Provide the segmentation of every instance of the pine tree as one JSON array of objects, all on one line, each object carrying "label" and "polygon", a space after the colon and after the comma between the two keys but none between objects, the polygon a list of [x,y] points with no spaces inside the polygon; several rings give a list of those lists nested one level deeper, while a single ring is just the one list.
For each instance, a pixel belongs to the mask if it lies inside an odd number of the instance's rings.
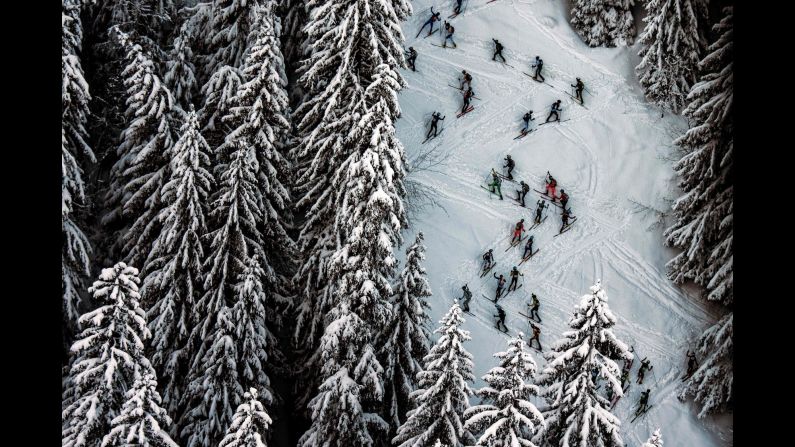
[{"label": "pine tree", "polygon": [[236,328],[231,309],[223,305],[217,312],[215,320],[214,331],[205,338],[210,343],[205,354],[195,363],[191,365],[191,380],[183,397],[183,406],[186,410],[179,423],[182,444],[188,447],[209,447],[217,445],[225,435],[224,430],[232,424],[236,407],[243,396],[244,390],[239,381],[238,354],[236,339]]},{"label": "pine tree", "polygon": [[142,289],[147,301],[152,303],[148,313],[153,338],[151,344],[152,355],[151,359],[163,382],[163,398],[169,410],[173,413],[181,397],[190,356],[188,342],[193,326],[193,309],[203,290],[203,274],[201,260],[205,258],[204,244],[201,239],[207,231],[206,218],[209,194],[214,184],[214,179],[207,169],[210,164],[210,149],[200,132],[197,114],[191,109],[181,130],[181,137],[166,155],[171,159],[171,177],[162,190],[163,203],[169,204],[156,218],[163,223],[161,233],[154,243],[145,268],[146,275]]},{"label": "pine tree", "polygon": [[231,104],[242,82],[240,70],[229,66],[223,66],[213,74],[200,90],[204,100],[204,104],[199,113],[203,126],[202,130],[211,146],[216,147],[222,143],[227,129],[221,123],[222,117],[227,115]]},{"label": "pine tree", "polygon": [[405,265],[399,277],[397,292],[392,298],[393,322],[384,328],[381,335],[386,338],[381,349],[384,360],[385,380],[387,384],[385,404],[389,423],[392,424],[392,430],[396,430],[405,419],[405,414],[411,407],[409,396],[417,387],[416,376],[422,369],[421,361],[428,353],[430,346],[430,335],[427,328],[430,321],[427,311],[429,307],[426,299],[432,295],[425,270],[420,263],[425,260],[425,247],[423,243],[423,232],[418,232],[414,243],[406,251]]},{"label": "pine tree", "polygon": [[232,422],[225,436],[220,442],[219,447],[266,447],[265,435],[268,431],[272,421],[264,409],[263,405],[258,399],[258,394],[256,388],[252,388],[244,394],[244,402],[239,405],[235,414]]},{"label": "pine tree", "polygon": [[161,399],[157,391],[157,381],[154,375],[147,374],[135,380],[133,386],[127,393],[127,400],[124,404],[121,414],[112,420],[112,430],[103,438],[102,447],[125,447],[133,445],[139,446],[164,447],[178,447],[166,432],[166,428],[171,424],[171,420],[164,409],[160,407]]},{"label": "pine tree", "polygon": [[222,120],[232,127],[219,151],[223,154],[233,152],[246,145],[252,145],[257,160],[259,189],[263,199],[263,219],[258,222],[269,266],[284,274],[290,269],[293,244],[285,229],[285,221],[290,221],[289,212],[291,201],[289,191],[282,183],[288,179],[290,166],[281,153],[281,144],[289,132],[290,124],[287,118],[290,112],[285,88],[287,83],[283,68],[284,64],[279,48],[279,27],[273,1],[266,1],[254,13],[257,17],[252,35],[252,43],[242,69],[243,81],[232,100],[228,115]]},{"label": "pine tree", "polygon": [[236,299],[231,311],[238,342],[238,368],[241,375],[240,381],[244,389],[254,387],[261,390],[265,405],[270,405],[273,400],[270,388],[270,381],[266,373],[266,369],[269,359],[273,357],[277,345],[275,336],[270,332],[266,322],[267,306],[270,300],[264,289],[263,280],[266,274],[257,255],[254,255],[250,260],[238,283],[235,287]]},{"label": "pine tree", "polygon": [[408,412],[408,419],[398,430],[398,434],[393,440],[393,444],[403,447],[429,447],[440,441],[450,446],[471,445],[475,440],[463,424],[464,413],[469,407],[468,399],[473,393],[467,382],[474,380],[473,371],[472,355],[463,348],[463,342],[471,339],[469,332],[460,328],[464,321],[460,307],[455,303],[440,322],[440,327],[434,332],[442,335],[424,359],[424,370],[418,374],[419,389],[412,393],[411,397],[415,400],[418,407]]},{"label": "pine tree", "polygon": [[707,299],[729,305],[733,304],[733,68],[732,7],[723,9],[725,16],[713,29],[720,36],[709,48],[709,54],[699,63],[703,74],[688,96],[689,104],[683,113],[691,122],[691,128],[674,142],[686,151],[675,167],[680,177],[679,186],[684,193],[673,205],[676,221],[666,232],[666,245],[684,250],[668,263],[669,275],[677,284],[690,279],[705,289]]},{"label": "pine tree", "polygon": [[701,409],[697,417],[702,418],[711,413],[732,408],[733,390],[733,312],[730,312],[715,324],[706,330],[699,340],[698,351],[703,359],[699,367],[686,383],[679,396],[680,400],[692,395],[695,401],[701,403]]},{"label": "pine tree", "polygon": [[563,337],[552,346],[552,351],[545,356],[548,362],[538,383],[547,386],[544,393],[549,405],[544,414],[548,428],[544,434],[545,442],[564,447],[586,445],[624,446],[619,432],[620,420],[609,411],[610,402],[596,391],[597,386],[592,375],[592,370],[596,369],[606,386],[612,387],[614,396],[623,395],[619,377],[621,370],[614,360],[633,358],[627,345],[616,338],[611,329],[617,321],[608,306],[606,293],[599,281],[590,288],[591,293],[583,296],[569,323],[571,330],[564,332]]},{"label": "pine tree", "polygon": [[702,29],[707,17],[706,0],[649,0],[646,4],[647,16],[644,20],[647,24],[640,39],[642,48],[639,54],[642,60],[635,70],[639,74],[640,83],[649,99],[660,106],[677,112],[683,107],[690,88],[696,82],[697,70],[701,52],[705,45],[705,37]]},{"label": "pine tree", "polygon": [[642,447],[663,447],[664,444],[661,433],[658,427],[654,432],[652,436],[644,443]]},{"label": "pine tree", "polygon": [[154,370],[144,355],[144,343],[150,336],[144,313],[139,304],[138,271],[122,262],[111,268],[105,268],[89,290],[101,306],[81,316],[78,323],[84,328],[71,348],[73,356],[69,377],[73,398],[70,404],[64,408],[62,415],[63,420],[62,447],[99,447],[104,435],[110,432],[112,421],[121,411],[124,401],[124,390],[131,388],[135,380],[148,374],[154,375]]},{"label": "pine tree", "polygon": [[119,158],[112,168],[112,179],[107,198],[113,209],[105,218],[106,224],[118,219],[131,223],[124,233],[122,253],[130,263],[142,264],[159,232],[160,226],[156,217],[164,206],[159,192],[169,175],[166,154],[172,145],[171,115],[174,107],[172,95],[160,81],[152,61],[144,53],[140,45],[132,41],[128,35],[114,27],[114,33],[121,47],[125,49],[127,66],[122,73],[127,91],[127,116],[129,124],[122,134],[117,153]]},{"label": "pine tree", "polygon": [[609,47],[632,45],[636,31],[632,11],[634,0],[576,0],[572,2],[571,17],[571,23],[586,44],[592,47],[604,46]]},{"label": "pine tree", "polygon": [[196,70],[193,60],[194,58],[191,46],[191,30],[188,28],[193,25],[191,22],[186,22],[182,26],[178,35],[174,40],[172,49],[169,58],[166,62],[166,73],[164,77],[164,82],[173,94],[175,101],[185,109],[187,109],[193,104],[193,100],[197,90]]},{"label": "pine tree", "polygon": [[204,65],[207,75],[214,73],[226,65],[237,68],[242,66],[249,43],[249,37],[255,25],[257,15],[256,8],[262,3],[270,0],[213,0],[211,10],[208,32],[204,35],[205,45],[209,53]]},{"label": "pine tree", "polygon": [[77,221],[75,214],[75,207],[86,203],[86,188],[81,161],[96,162],[93,152],[87,142],[88,135],[86,128],[90,111],[88,106],[91,98],[79,56],[82,46],[82,23],[80,19],[81,4],[75,0],[63,0],[62,5],[62,198],[62,270],[63,316],[67,327],[73,326],[80,314],[81,291],[83,287],[84,280],[90,273],[90,263],[91,245]]},{"label": "pine tree", "polygon": [[465,413],[466,420],[465,428],[474,433],[483,432],[476,445],[480,446],[493,446],[500,445],[509,446],[536,447],[531,438],[544,423],[544,418],[529,398],[538,395],[540,389],[533,383],[537,367],[530,353],[526,349],[526,344],[521,333],[517,337],[510,340],[508,351],[494,354],[500,361],[500,365],[491,369],[483,378],[488,385],[476,392],[488,403],[469,408]]}]

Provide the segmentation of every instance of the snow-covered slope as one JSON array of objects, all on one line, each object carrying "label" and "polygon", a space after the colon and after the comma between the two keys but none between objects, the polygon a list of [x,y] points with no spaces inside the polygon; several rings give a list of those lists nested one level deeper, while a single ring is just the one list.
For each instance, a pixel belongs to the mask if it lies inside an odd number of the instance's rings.
[{"label": "snow-covered slope", "polygon": [[[426,233],[428,273],[434,293],[431,301],[433,321],[438,321],[467,282],[474,295],[465,327],[474,336],[468,347],[475,357],[475,374],[479,377],[495,364],[491,353],[505,348],[506,335],[494,329],[494,305],[480,294],[493,297],[496,279],[479,277],[480,255],[493,247],[497,263],[494,272],[506,274],[521,259],[521,246],[506,252],[512,226],[521,218],[531,223],[533,213],[509,199],[519,185],[504,181],[502,202],[483,189],[491,167],[500,168],[507,153],[517,161],[514,177],[541,191],[548,169],[570,196],[570,206],[578,219],[570,231],[553,238],[560,227],[559,208],[551,208],[549,218],[532,232],[540,253],[522,265],[523,287],[499,301],[508,313],[506,322],[511,331],[529,332],[525,305],[532,291],[541,299],[541,341],[545,349],[562,334],[577,302],[600,277],[619,321],[615,332],[642,357],[650,358],[654,367],[642,386],[651,388],[651,411],[631,425],[630,421],[642,387],[634,383],[639,362],[633,366],[629,392],[613,410],[622,420],[622,432],[626,445],[640,445],[660,426],[667,446],[723,446],[732,444],[731,415],[699,421],[689,403],[678,402],[676,396],[685,367],[685,353],[706,325],[714,319],[713,311],[666,279],[664,264],[673,254],[662,246],[661,225],[653,226],[658,216],[636,203],[667,211],[674,196],[672,164],[675,154],[670,141],[687,127],[684,121],[647,104],[631,69],[637,64],[637,48],[591,49],[582,43],[567,23],[566,2],[551,0],[470,0],[466,10],[452,21],[458,49],[444,49],[430,44],[443,42],[438,32],[427,39],[413,37],[429,16],[431,4],[447,19],[455,2],[413,1],[414,16],[404,24],[407,45],[418,50],[417,72],[404,71],[408,85],[401,94],[402,116],[396,128],[410,158],[432,146],[449,156],[441,168],[412,174],[412,179],[433,190],[443,208],[430,208],[415,215],[412,230]],[[462,68],[474,76],[475,110],[457,120],[455,115],[463,103],[459,92],[447,84],[456,85]],[[421,146],[430,116],[435,109],[446,115],[441,136]],[[547,84],[537,83],[525,75],[535,54],[544,58]],[[578,75],[588,88],[584,109],[565,94]],[[562,99],[564,123],[539,126],[555,99]],[[515,140],[525,111],[534,110],[536,130],[523,139]],[[493,37],[501,41],[510,67],[491,61]],[[530,191],[526,204],[534,209],[538,195]],[[539,353],[535,355],[540,367],[545,362]]]}]

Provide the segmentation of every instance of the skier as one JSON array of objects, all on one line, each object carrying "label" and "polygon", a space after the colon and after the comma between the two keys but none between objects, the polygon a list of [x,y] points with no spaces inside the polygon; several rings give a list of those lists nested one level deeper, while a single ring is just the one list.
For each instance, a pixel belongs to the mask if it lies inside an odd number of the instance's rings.
[{"label": "skier", "polygon": [[463,310],[467,312],[469,311],[469,303],[472,297],[472,293],[469,289],[467,284],[466,284],[462,287],[463,291],[463,295],[461,299],[463,300]]},{"label": "skier", "polygon": [[406,53],[407,63],[410,69],[411,67],[412,71],[416,72],[415,63],[418,53],[414,49],[413,47],[409,47],[409,49]]},{"label": "skier", "polygon": [[448,39],[451,43],[452,41],[453,48],[457,48],[457,44],[454,42],[453,37],[454,31],[455,31],[453,26],[448,23],[450,22],[445,21],[444,23],[444,27],[447,34],[446,35],[445,40],[443,43],[443,48],[446,48],[446,46]]},{"label": "skier", "polygon": [[517,190],[517,199],[521,204],[524,208],[525,204],[525,197],[526,195],[529,191],[530,187],[522,180],[521,182],[520,180],[521,191]]},{"label": "skier", "polygon": [[524,115],[522,119],[524,124],[521,132],[523,135],[527,133],[529,125],[529,121],[535,120],[532,116],[533,110],[529,111]]},{"label": "skier", "polygon": [[523,259],[528,258],[529,255],[533,253],[533,243],[534,239],[533,235],[530,235],[525,245],[524,250],[522,257]]},{"label": "skier", "polygon": [[497,318],[498,318],[497,328],[499,329],[501,324],[505,329],[505,332],[509,331],[508,330],[508,329],[504,322],[506,314],[502,307],[500,305],[496,304],[495,304],[498,314],[493,316]]},{"label": "skier", "polygon": [[508,169],[507,176],[509,180],[513,180],[512,174],[512,170],[513,170],[515,166],[515,162],[514,161],[509,154],[508,154],[504,160],[506,161],[506,165],[502,166]]},{"label": "skier", "polygon": [[517,266],[514,266],[510,273],[511,278],[511,282],[508,288],[508,292],[516,290],[519,276],[524,276],[518,270]]},{"label": "skier", "polygon": [[456,5],[454,9],[454,11],[455,15],[456,15],[460,14],[461,10],[460,11],[463,0],[456,0]]},{"label": "skier", "polygon": [[484,261],[483,271],[489,270],[492,266],[494,261],[493,258],[493,249],[489,249],[482,257]]},{"label": "skier", "polygon": [[561,194],[559,197],[561,204],[565,210],[565,208],[569,198],[564,189],[561,189]]},{"label": "skier", "polygon": [[543,200],[539,199],[537,203],[537,205],[535,217],[535,222],[536,224],[540,224],[542,219],[542,213],[544,209],[548,206]]},{"label": "skier", "polygon": [[491,39],[494,41],[495,45],[495,49],[492,60],[496,60],[497,55],[498,56],[502,59],[503,63],[507,62],[502,54],[503,45],[496,39]]},{"label": "skier", "polygon": [[496,273],[493,273],[494,278],[498,280],[498,283],[495,296],[495,303],[500,296],[504,287],[504,285],[506,281],[503,275],[501,273],[499,277],[496,276]]},{"label": "skier", "polygon": [[464,86],[471,87],[472,76],[465,70],[462,70],[463,79],[459,78],[461,82],[460,90],[464,91]]},{"label": "skier", "polygon": [[538,314],[538,310],[540,306],[540,303],[535,293],[531,293],[531,303],[528,304],[529,310],[530,311],[529,316],[531,318],[537,318],[539,323],[541,322],[540,316]]},{"label": "skier", "polygon": [[637,416],[648,410],[648,400],[650,392],[650,389],[647,389],[647,390],[641,393],[641,395],[637,411],[635,412],[635,416]]},{"label": "skier", "polygon": [[557,184],[556,180],[551,175],[548,170],[547,174],[547,178],[545,179],[546,187],[546,195],[550,197],[554,203],[556,199],[556,192],[555,187],[556,189]]},{"label": "skier", "polygon": [[620,378],[621,382],[622,389],[624,388],[625,384],[628,380],[629,379],[630,369],[626,369],[622,372],[621,379]]},{"label": "skier", "polygon": [[535,60],[531,68],[535,68],[536,70],[534,75],[533,78],[538,81],[539,79],[537,78],[541,78],[539,82],[543,82],[546,80],[545,79],[541,73],[541,72],[543,65],[543,60],[538,56],[536,56]]},{"label": "skier", "polygon": [[571,86],[575,88],[576,95],[576,99],[582,104],[583,104],[583,99],[582,94],[584,87],[584,83],[579,79],[581,78],[576,78],[576,84],[572,84]]},{"label": "skier", "polygon": [[695,352],[691,352],[688,350],[686,355],[687,355],[688,360],[686,377],[688,377],[692,375],[698,367],[698,365]]},{"label": "skier", "polygon": [[438,112],[433,112],[432,116],[432,120],[429,131],[428,132],[426,136],[426,140],[431,137],[431,132],[433,132],[433,137],[437,137],[437,125],[439,120],[443,120],[447,117],[442,117],[440,113]]},{"label": "skier", "polygon": [[560,230],[559,233],[562,233],[564,229],[568,226],[569,226],[569,217],[571,217],[571,209],[564,209],[561,215],[562,219],[562,225]]},{"label": "skier", "polygon": [[428,33],[428,37],[429,36],[433,33],[433,29],[434,23],[441,20],[439,12],[434,12],[433,9],[433,5],[431,8],[431,16],[424,24],[419,31],[415,37],[415,38],[419,36],[424,28],[426,27],[424,26],[430,25],[430,29]]},{"label": "skier", "polygon": [[545,122],[549,122],[553,115],[555,116],[555,121],[560,121],[559,112],[563,110],[560,106],[562,100],[558,100],[552,104],[549,116],[548,117]]},{"label": "skier", "polygon": [[521,239],[521,234],[525,231],[524,226],[524,219],[522,218],[515,226],[511,243],[512,244],[516,241],[522,240]]},{"label": "skier", "polygon": [[533,335],[528,342],[528,345],[532,347],[532,342],[535,340],[538,344],[539,348],[538,348],[540,352],[542,349],[539,338],[541,331],[539,327],[534,324],[535,323],[530,322],[531,327],[533,332]]},{"label": "skier", "polygon": [[501,193],[501,182],[500,178],[494,170],[492,170],[492,175],[493,179],[492,183],[489,184],[490,190],[491,193],[495,193],[495,187],[496,189],[496,193],[499,194],[500,200],[503,200],[503,197]]},{"label": "skier", "polygon": [[651,361],[646,358],[645,358],[641,361],[641,365],[638,371],[638,377],[637,382],[638,384],[642,384],[645,376],[645,371],[650,371],[653,367],[654,366],[650,366],[650,362]]},{"label": "skier", "polygon": [[474,95],[474,93],[470,85],[464,93],[463,98],[464,103],[463,104],[461,112],[462,114],[466,113],[468,107],[469,107],[471,99]]}]

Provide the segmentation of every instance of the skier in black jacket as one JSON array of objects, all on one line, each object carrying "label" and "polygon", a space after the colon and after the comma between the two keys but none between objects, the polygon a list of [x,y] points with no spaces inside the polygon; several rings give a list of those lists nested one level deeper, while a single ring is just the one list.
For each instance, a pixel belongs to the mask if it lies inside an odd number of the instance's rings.
[{"label": "skier in black jacket", "polygon": [[504,287],[506,281],[503,275],[501,274],[498,278],[496,274],[497,273],[493,273],[494,278],[498,280],[498,284],[497,286],[495,298],[495,303],[500,296]]},{"label": "skier in black jacket", "polygon": [[537,224],[540,224],[542,220],[542,213],[544,209],[548,206],[543,200],[539,199],[537,203],[537,205],[535,217],[535,221],[533,221]]},{"label": "skier in black jacket", "polygon": [[540,303],[535,293],[531,293],[531,301],[528,305],[529,309],[529,316],[532,320],[532,318],[537,318],[539,323],[541,322],[540,316],[538,314],[538,310],[540,306]]},{"label": "skier in black jacket", "polygon": [[446,48],[446,46],[448,39],[451,43],[452,41],[453,48],[456,48],[457,46],[453,39],[453,35],[455,30],[453,26],[448,22],[444,21],[444,26],[446,34],[445,40],[443,43],[443,48]]},{"label": "skier in black jacket", "polygon": [[496,60],[496,57],[499,56],[502,60],[503,62],[507,62],[502,54],[503,46],[497,39],[491,39],[494,41],[495,45],[495,49],[492,60]]},{"label": "skier in black jacket", "polygon": [[576,78],[576,84],[572,84],[571,86],[575,88],[576,98],[580,103],[584,105],[583,100],[582,94],[584,87],[584,83],[579,79],[581,78]]},{"label": "skier in black jacket", "polygon": [[406,53],[406,59],[408,67],[412,69],[412,71],[416,71],[415,64],[418,53],[416,51],[413,47],[409,47],[409,49]]},{"label": "skier in black jacket", "polygon": [[493,249],[489,249],[483,256],[484,263],[483,270],[484,272],[492,267],[494,261],[493,256]]},{"label": "skier in black jacket", "polygon": [[461,13],[461,9],[462,1],[464,0],[456,0],[456,5],[454,9],[455,16]]},{"label": "skier in black jacket", "polygon": [[461,299],[463,300],[463,310],[468,312],[470,310],[469,307],[469,303],[472,297],[472,293],[469,289],[467,284],[466,284],[462,287],[463,291],[463,295]]},{"label": "skier in black jacket", "polygon": [[511,157],[510,155],[507,155],[505,159],[506,163],[507,164],[502,167],[508,169],[506,178],[507,177],[509,180],[513,180],[512,174],[512,170],[513,170],[515,166],[515,162],[514,161]]},{"label": "skier in black jacket", "polygon": [[540,82],[544,82],[545,79],[541,73],[541,71],[543,67],[543,60],[538,56],[536,56],[535,60],[531,68],[535,68],[535,73],[533,77],[533,78],[538,81],[540,77]]},{"label": "skier in black jacket", "polygon": [[520,180],[521,191],[517,190],[517,199],[521,204],[524,208],[525,204],[525,197],[529,191],[530,187],[522,180],[521,182]]},{"label": "skier in black jacket", "polygon": [[562,100],[558,100],[552,104],[548,118],[547,117],[546,122],[550,122],[551,119],[554,114],[555,117],[555,121],[560,121],[560,119],[559,112],[563,110],[560,106]]},{"label": "skier in black jacket", "polygon": [[535,120],[532,116],[533,110],[529,111],[524,115],[522,119],[523,121],[523,127],[521,131],[523,135],[527,133],[529,125],[529,121]]},{"label": "skier in black jacket", "polygon": [[427,139],[431,137],[431,132],[433,132],[433,137],[437,137],[437,124],[439,120],[444,120],[446,116],[442,117],[440,113],[436,112],[435,111],[432,115],[432,120],[429,131],[428,132],[426,136],[426,140]]},{"label": "skier in black jacket", "polygon": [[464,93],[463,98],[464,101],[463,106],[461,112],[462,114],[466,113],[467,108],[471,105],[470,104],[471,99],[474,95],[474,93],[470,86]]},{"label": "skier in black jacket", "polygon": [[459,90],[465,91],[465,84],[467,87],[471,87],[472,76],[465,70],[462,70],[463,79],[459,78],[461,82]]},{"label": "skier in black jacket", "polygon": [[525,245],[524,251],[522,257],[524,259],[528,257],[529,255],[533,253],[533,245],[534,239],[533,235],[530,235]]},{"label": "skier in black jacket", "polygon": [[510,273],[511,278],[511,282],[508,288],[508,291],[515,291],[517,287],[518,281],[519,276],[523,276],[523,274],[519,272],[517,266],[514,266]]},{"label": "skier in black jacket", "polygon": [[499,319],[498,320],[497,326],[498,330],[501,324],[505,329],[505,333],[509,330],[505,324],[505,320],[506,314],[502,307],[500,305],[496,304],[495,304],[498,314],[493,316]]},{"label": "skier in black jacket", "polygon": [[639,415],[648,410],[648,402],[650,391],[650,389],[647,389],[647,390],[641,393],[641,395],[637,411],[635,413],[636,416]]}]

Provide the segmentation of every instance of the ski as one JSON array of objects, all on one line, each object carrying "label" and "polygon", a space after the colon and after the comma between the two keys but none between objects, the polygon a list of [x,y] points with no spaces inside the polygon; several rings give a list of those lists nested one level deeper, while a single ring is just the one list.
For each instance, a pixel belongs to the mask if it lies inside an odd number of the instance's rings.
[{"label": "ski", "polygon": [[511,65],[506,62],[500,61],[496,61],[496,58],[494,61],[502,63],[505,66],[507,66],[515,69],[515,67]]},{"label": "ski", "polygon": [[461,13],[453,13],[452,15],[448,16],[448,19],[454,18]]},{"label": "ski", "polygon": [[499,325],[498,325],[494,327],[502,332],[507,334],[508,333],[508,329],[504,330],[499,327]]},{"label": "ski", "polygon": [[490,0],[485,3],[487,4],[491,3],[497,0]]},{"label": "ski", "polygon": [[[490,301],[494,303],[498,302],[497,301],[487,297],[485,294],[481,294],[481,296]],[[502,296],[502,292],[500,296],[501,298]]]},{"label": "ski", "polygon": [[540,249],[541,248],[537,249],[532,253],[526,257],[521,259],[523,260],[518,264],[520,265],[534,256]]},{"label": "ski", "polygon": [[572,98],[576,103],[589,110],[587,107],[574,96],[568,93],[569,92],[563,92]]},{"label": "ski", "polygon": [[533,191],[534,191],[541,195],[541,198],[546,200],[553,204],[554,205],[562,209],[562,205],[555,201],[548,195],[544,192],[533,189]]},{"label": "ski", "polygon": [[526,207],[528,206],[522,205],[521,201],[512,197],[511,196],[511,200],[515,201],[520,206],[524,208],[528,208]]},{"label": "ski", "polygon": [[652,405],[651,405],[647,407],[646,408],[643,412],[639,413],[636,413],[635,418],[634,416],[630,422],[631,423],[632,423],[638,418],[643,415],[647,413],[649,409],[650,409],[654,406]]},{"label": "ski", "polygon": [[568,231],[571,227],[575,221],[572,221],[561,231],[557,234],[552,237],[556,237]]},{"label": "ski", "polygon": [[521,132],[519,136],[512,138],[515,140],[523,138],[529,134],[530,133],[534,131],[536,129],[533,129],[526,132]]},{"label": "ski", "polygon": [[535,223],[527,230],[529,231],[539,226],[545,221],[548,216],[544,216],[540,222],[536,223]]},{"label": "ski", "polygon": [[509,248],[505,250],[505,252],[509,251],[511,248],[515,248],[519,243],[525,239],[524,236],[520,236],[519,240],[510,244]]},{"label": "ski", "polygon": [[437,29],[432,32],[426,35],[424,38],[426,38],[434,34],[438,31],[440,30],[438,29]]},{"label": "ski", "polygon": [[515,288],[516,289],[511,290],[507,290],[504,294],[503,296],[507,296],[509,294],[513,291],[515,291],[521,288],[522,287],[521,283],[520,285]]},{"label": "ski", "polygon": [[495,172],[497,175],[505,180],[515,183],[517,183],[515,179],[511,178],[508,177],[500,173],[496,173],[496,170]]},{"label": "ski", "polygon": [[524,72],[521,72],[526,75],[535,81],[539,83],[545,83],[545,81],[540,81],[534,76]]},{"label": "ski", "polygon": [[[490,194],[498,195],[497,194],[497,193],[482,185],[478,185],[482,188],[490,192]],[[500,196],[500,200],[503,200],[502,196],[501,198]]]},{"label": "ski", "polygon": [[571,120],[569,119],[564,119],[566,120],[561,120],[549,121],[544,123],[538,124],[541,125],[552,123],[560,123],[565,122]]},{"label": "ski", "polygon": [[420,144],[425,144],[426,142],[435,138],[441,134],[443,132],[444,128],[443,128],[435,135],[427,138]]},{"label": "ski", "polygon": [[449,84],[448,85],[448,86],[460,91],[462,91],[462,89],[458,87],[453,86]]},{"label": "ski", "polygon": [[456,49],[457,47],[458,46],[449,47],[445,47],[447,46],[440,45],[433,43],[430,44],[441,48],[448,49],[446,48]]},{"label": "ski", "polygon": [[459,118],[464,115],[470,112],[474,109],[474,108],[475,107],[470,105],[463,113],[459,113],[457,114],[457,118]]},{"label": "ski", "polygon": [[517,312],[522,316],[523,316],[529,320],[532,321],[537,321],[540,325],[541,323],[540,317],[539,316],[539,320],[535,320],[535,319],[527,315],[520,312]]},{"label": "ski", "polygon": [[490,267],[482,272],[480,276],[481,278],[488,274],[494,267],[496,264],[496,262],[494,262]]}]

